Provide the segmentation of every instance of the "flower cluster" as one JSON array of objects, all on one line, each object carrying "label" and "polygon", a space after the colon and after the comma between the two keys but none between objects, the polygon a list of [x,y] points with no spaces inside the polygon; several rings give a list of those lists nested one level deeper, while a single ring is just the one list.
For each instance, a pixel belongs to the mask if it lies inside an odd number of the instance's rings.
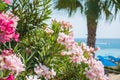
[{"label": "flower cluster", "polygon": [[67,35],[64,33],[59,33],[59,35],[57,41],[59,43],[66,46],[66,48],[71,49],[77,46],[78,45],[74,40],[73,36],[71,34]]},{"label": "flower cluster", "polygon": [[14,16],[11,12],[7,12],[7,13],[2,12],[1,14],[0,12],[0,42],[5,43],[6,42],[10,42],[11,39],[14,39],[17,43],[18,41],[19,35],[20,34],[16,32],[16,29],[17,23],[19,19],[18,17]]},{"label": "flower cluster", "polygon": [[45,65],[39,64],[40,65],[36,65],[36,67],[34,69],[35,72],[38,76],[43,77],[47,80],[50,79],[56,75],[56,73],[53,69],[51,70],[47,67]]},{"label": "flower cluster", "polygon": [[95,48],[87,46],[85,43],[81,43],[81,46],[82,50],[88,53],[94,53],[101,48],[98,47]]},{"label": "flower cluster", "polygon": [[15,75],[11,74],[4,80],[15,80],[14,76]]},{"label": "flower cluster", "polygon": [[[71,62],[80,64],[82,62],[88,64],[88,70],[86,70],[86,76],[91,80],[109,80],[109,79],[104,73],[104,68],[103,64],[99,61],[98,61],[93,58],[93,54],[91,53],[95,53],[99,48],[94,48],[87,46],[83,43],[80,44],[82,45],[77,45],[79,44],[75,42],[73,36],[69,35],[71,34],[66,34],[62,32],[60,32],[58,36],[57,41],[58,43],[64,45],[66,47],[66,51],[62,51],[61,54],[62,56],[66,55],[70,57],[70,60]],[[88,54],[87,55],[87,56],[84,55]]]},{"label": "flower cluster", "polygon": [[25,70],[24,67],[24,65],[19,57],[16,56],[13,52],[13,50],[9,49],[11,50],[3,50],[1,55],[0,56],[0,69],[2,70],[7,69],[13,71],[11,72],[16,72],[16,76],[17,75],[21,72]]},{"label": "flower cluster", "polygon": [[78,63],[85,62],[88,60],[83,56],[83,52],[82,48],[78,45],[79,44],[75,42],[73,36],[67,35],[63,33],[59,33],[59,35],[57,41],[59,43],[66,46],[67,50],[68,51],[65,51],[61,52],[61,55],[69,55],[71,60],[71,62]]},{"label": "flower cluster", "polygon": [[103,74],[105,74],[104,71],[104,67],[101,62],[94,59],[95,58],[90,57],[88,61],[89,67],[90,69],[86,71],[86,76],[91,80],[109,80],[109,78],[105,75]]},{"label": "flower cluster", "polygon": [[10,0],[3,0],[6,4],[10,4]]}]

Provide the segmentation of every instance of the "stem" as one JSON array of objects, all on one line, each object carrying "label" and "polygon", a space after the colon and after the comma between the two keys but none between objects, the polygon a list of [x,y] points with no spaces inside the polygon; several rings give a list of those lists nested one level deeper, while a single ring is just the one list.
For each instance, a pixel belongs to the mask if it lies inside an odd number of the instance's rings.
[{"label": "stem", "polygon": [[11,42],[9,42],[9,47],[11,50]]}]

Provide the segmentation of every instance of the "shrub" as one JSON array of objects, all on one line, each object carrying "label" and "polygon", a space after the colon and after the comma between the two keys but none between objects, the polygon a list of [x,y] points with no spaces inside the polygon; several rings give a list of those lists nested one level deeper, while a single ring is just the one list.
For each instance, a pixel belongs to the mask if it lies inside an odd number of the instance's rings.
[{"label": "shrub", "polygon": [[[47,79],[56,80],[109,80],[104,73],[104,67],[101,62],[94,59],[92,53],[96,51],[97,49],[92,48],[82,43],[78,44],[78,43],[74,41],[74,36],[72,30],[71,31],[72,26],[67,22],[62,21],[60,22],[53,20],[51,25],[42,25],[45,19],[49,18],[45,16],[50,12],[46,13],[45,12],[50,10],[48,10],[48,6],[46,5],[48,4],[50,0],[42,0],[44,1],[39,0],[34,0],[33,3],[29,0],[18,0],[18,4],[15,0],[13,0],[12,7],[12,12],[20,17],[19,23],[18,20],[14,15],[5,13],[0,13],[0,43],[4,45],[1,46],[0,63],[0,80],[30,80],[49,80]],[[38,8],[34,15],[34,9],[35,9],[40,6],[40,10],[42,7],[43,11],[42,14],[47,14],[43,16],[43,18],[36,16],[40,16],[38,12],[39,10]],[[13,39],[18,42],[18,33],[16,34],[18,28],[19,33],[20,32],[22,37],[18,43],[14,44],[16,42],[11,42]],[[47,9],[46,11],[44,12],[43,8]],[[40,5],[37,1],[38,1],[42,4]],[[8,15],[12,15],[12,17],[10,16]],[[18,26],[17,26],[17,22],[18,22]],[[38,22],[35,21],[38,20]]]}]

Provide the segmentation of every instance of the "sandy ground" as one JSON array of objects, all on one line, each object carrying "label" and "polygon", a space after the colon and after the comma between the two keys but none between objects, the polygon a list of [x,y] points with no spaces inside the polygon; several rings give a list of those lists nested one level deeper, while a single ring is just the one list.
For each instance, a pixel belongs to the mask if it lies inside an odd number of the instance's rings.
[{"label": "sandy ground", "polygon": [[109,79],[112,80],[120,80],[120,74],[109,74]]}]

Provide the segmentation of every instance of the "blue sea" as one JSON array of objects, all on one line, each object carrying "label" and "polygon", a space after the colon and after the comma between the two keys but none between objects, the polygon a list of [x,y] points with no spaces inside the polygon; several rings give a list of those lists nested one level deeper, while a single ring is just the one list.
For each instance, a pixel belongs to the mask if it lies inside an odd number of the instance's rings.
[{"label": "blue sea", "polygon": [[[96,53],[96,57],[99,55],[106,56],[111,55],[116,57],[120,57],[120,39],[97,39],[96,42],[96,46],[100,47],[100,51],[99,49]],[[87,41],[87,39],[83,38],[82,39],[76,38],[75,37],[75,41],[78,42],[82,42],[86,43]]]}]

